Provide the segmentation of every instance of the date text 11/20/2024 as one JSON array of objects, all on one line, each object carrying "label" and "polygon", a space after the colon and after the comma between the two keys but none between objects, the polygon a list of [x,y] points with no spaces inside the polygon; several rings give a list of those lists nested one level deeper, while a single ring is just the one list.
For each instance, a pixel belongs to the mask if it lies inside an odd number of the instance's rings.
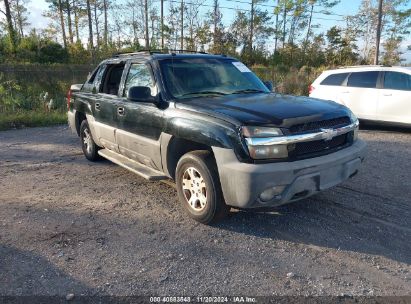
[{"label": "date text 11/20/2024", "polygon": [[150,297],[150,302],[153,303],[234,303],[256,303],[256,298],[252,297],[234,296],[199,296],[193,297],[183,296],[179,297],[173,296],[165,296],[161,297]]}]

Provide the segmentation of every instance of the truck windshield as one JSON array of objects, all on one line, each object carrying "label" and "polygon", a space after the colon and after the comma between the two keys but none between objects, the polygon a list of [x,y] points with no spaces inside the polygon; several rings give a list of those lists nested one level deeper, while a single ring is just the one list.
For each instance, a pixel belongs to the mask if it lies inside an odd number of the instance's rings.
[{"label": "truck windshield", "polygon": [[174,59],[167,59],[159,61],[162,73],[167,89],[175,99],[181,99],[208,96],[214,96],[236,94],[261,93],[270,93],[267,88],[256,75],[240,62],[229,59],[201,58],[178,58]]}]

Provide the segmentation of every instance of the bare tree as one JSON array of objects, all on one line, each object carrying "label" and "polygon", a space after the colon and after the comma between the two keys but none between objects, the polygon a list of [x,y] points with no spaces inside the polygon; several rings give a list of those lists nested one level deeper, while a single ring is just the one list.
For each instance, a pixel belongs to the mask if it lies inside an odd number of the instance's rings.
[{"label": "bare tree", "polygon": [[283,24],[282,41],[282,45],[283,49],[285,47],[286,33],[286,28],[287,12],[287,3],[288,2],[284,1],[283,14]]},{"label": "bare tree", "polygon": [[7,27],[10,41],[11,45],[11,49],[13,53],[16,51],[16,36],[15,31],[13,25],[12,17],[10,9],[10,5],[8,0],[4,0],[5,10],[5,12],[2,12],[5,14],[7,22]]},{"label": "bare tree", "polygon": [[[353,19],[353,25],[356,30],[358,40],[362,40],[361,48],[363,61],[367,63],[376,63],[377,49],[376,29],[380,27],[380,39],[389,40],[394,41],[398,39],[402,39],[408,35],[411,24],[411,10],[404,8],[409,2],[408,0],[398,0],[379,2],[371,0],[362,0],[360,8],[358,12]],[[378,13],[380,4],[382,5],[381,10],[381,14]]]},{"label": "bare tree", "polygon": [[67,41],[65,28],[64,17],[62,4],[61,0],[58,0],[58,8],[60,20],[60,26],[61,26],[63,42],[64,48],[67,48]]},{"label": "bare tree", "polygon": [[188,32],[188,37],[186,37],[187,45],[187,49],[190,50],[196,51],[197,49],[197,36],[198,30],[200,27],[200,21],[199,14],[202,1],[203,0],[192,0],[189,4],[188,2],[185,8],[185,16]]},{"label": "bare tree", "polygon": [[94,20],[96,36],[96,49],[99,50],[100,48],[100,35],[99,18],[99,3],[96,1],[98,0],[94,0],[93,3],[94,16]]},{"label": "bare tree", "polygon": [[144,5],[145,27],[145,45],[146,49],[149,49],[150,47],[149,33],[148,16],[148,0],[144,0]]},{"label": "bare tree", "polygon": [[161,49],[164,49],[164,0],[161,0],[161,18],[160,16],[161,20]]},{"label": "bare tree", "polygon": [[311,33],[311,29],[312,21],[314,6],[316,1],[314,0],[309,0],[310,10],[309,15],[309,19],[307,28],[307,32],[305,42],[305,48],[308,41],[309,37]]},{"label": "bare tree", "polygon": [[[218,53],[223,53],[223,46],[224,26],[222,22],[222,14],[220,10],[220,7],[219,0],[214,0],[213,5],[213,10],[210,12],[209,17],[210,15],[209,22],[208,20],[210,26],[212,26],[212,43],[211,48],[213,52]],[[202,27],[204,30],[204,28],[205,23]]]},{"label": "bare tree", "polygon": [[181,16],[180,14],[181,21],[180,28],[181,33],[180,34],[180,49],[183,50],[184,48],[184,0],[181,0],[180,12]]},{"label": "bare tree", "polygon": [[250,19],[250,28],[249,45],[249,51],[250,57],[252,54],[253,47],[253,43],[254,25],[254,0],[251,0],[251,4]]},{"label": "bare tree", "polygon": [[71,8],[69,0],[66,0],[67,19],[68,24],[69,35],[69,39],[70,43],[73,43],[74,40],[73,39],[72,21],[71,16]]},{"label": "bare tree", "polygon": [[131,11],[131,26],[133,34],[133,42],[134,46],[135,46],[139,44],[139,28],[140,26],[137,20],[138,20],[137,15],[135,8],[135,6],[132,1],[128,3],[129,8]]},{"label": "bare tree", "polygon": [[159,17],[157,13],[157,11],[155,7],[154,7],[150,10],[149,14],[149,18],[151,22],[151,27],[150,25],[151,30],[150,47],[153,49],[157,47],[158,37],[159,27],[158,25]]},{"label": "bare tree", "polygon": [[219,21],[219,2],[218,0],[214,0],[213,17],[213,41],[214,47],[216,46],[217,42],[217,29]]},{"label": "bare tree", "polygon": [[94,57],[94,50],[93,35],[92,18],[91,11],[90,0],[86,0],[87,10],[88,21],[89,35],[89,47],[91,54],[93,62],[94,62],[95,58]]},{"label": "bare tree", "polygon": [[26,5],[28,1],[26,0],[13,0],[9,2],[12,18],[14,21],[14,25],[15,30],[22,38],[24,35],[24,28],[30,24],[26,21],[28,20],[27,16],[28,12],[26,6]]},{"label": "bare tree", "polygon": [[168,48],[175,49],[176,49],[178,44],[181,19],[180,9],[176,6],[175,6],[173,2],[169,2],[169,8],[168,21],[168,25],[167,30],[168,28],[169,39],[167,43]]},{"label": "bare tree", "polygon": [[274,13],[276,17],[275,20],[275,30],[274,34],[275,34],[274,53],[276,53],[277,49],[278,41],[278,34],[279,14],[279,0],[277,0],[277,4],[274,10]]},{"label": "bare tree", "polygon": [[378,66],[379,58],[380,43],[381,37],[382,17],[382,14],[383,0],[379,0],[378,11],[378,17],[376,35],[376,51],[375,53],[374,64]]},{"label": "bare tree", "polygon": [[108,0],[103,0],[104,19],[104,27],[103,42],[105,47],[107,47],[108,43]]},{"label": "bare tree", "polygon": [[80,9],[79,9],[77,0],[73,0],[73,4],[74,20],[74,24],[76,37],[76,41],[78,42],[80,41],[79,30],[79,23],[80,15],[79,17],[80,11]]}]

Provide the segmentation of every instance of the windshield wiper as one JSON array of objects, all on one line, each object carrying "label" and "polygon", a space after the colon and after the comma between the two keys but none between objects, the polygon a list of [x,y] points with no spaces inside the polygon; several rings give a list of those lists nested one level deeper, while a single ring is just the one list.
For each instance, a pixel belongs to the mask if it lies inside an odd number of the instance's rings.
[{"label": "windshield wiper", "polygon": [[266,93],[265,91],[256,89],[241,89],[243,90],[238,90],[231,93],[232,94],[239,94],[256,93]]},{"label": "windshield wiper", "polygon": [[226,93],[215,91],[201,91],[197,92],[192,92],[183,94],[182,96],[197,95],[227,95]]}]

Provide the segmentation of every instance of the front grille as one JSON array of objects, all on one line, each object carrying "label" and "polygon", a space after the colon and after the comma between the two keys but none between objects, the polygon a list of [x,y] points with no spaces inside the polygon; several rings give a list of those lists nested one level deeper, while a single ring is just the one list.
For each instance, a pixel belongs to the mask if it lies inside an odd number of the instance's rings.
[{"label": "front grille", "polygon": [[292,134],[298,134],[303,133],[320,131],[321,128],[336,128],[350,124],[351,122],[349,117],[345,116],[346,117],[341,117],[327,120],[311,122],[300,124],[295,125],[289,128],[289,132]]},{"label": "front grille", "polygon": [[[354,143],[354,131],[349,132],[335,137],[330,140],[320,140],[301,142],[287,145],[288,153],[288,161],[294,161],[317,157],[329,154],[350,146]],[[295,125],[287,129],[283,129],[284,134],[285,136],[319,132],[323,129],[335,129],[352,124],[350,118],[346,116],[327,120],[311,122],[302,124]],[[259,160],[255,162],[262,163],[271,162],[274,160]]]},{"label": "front grille", "polygon": [[297,143],[289,147],[289,156],[292,158],[299,159],[309,157],[324,155],[331,153],[339,149],[352,144],[353,138],[353,132],[348,132],[350,133],[339,135],[328,141],[321,140]]},{"label": "front grille", "polygon": [[295,146],[295,152],[296,156],[299,156],[305,154],[313,153],[321,151],[328,149],[333,149],[337,147],[345,144],[346,140],[346,134],[344,134],[335,137],[329,141],[321,140],[306,142],[297,143]]}]

